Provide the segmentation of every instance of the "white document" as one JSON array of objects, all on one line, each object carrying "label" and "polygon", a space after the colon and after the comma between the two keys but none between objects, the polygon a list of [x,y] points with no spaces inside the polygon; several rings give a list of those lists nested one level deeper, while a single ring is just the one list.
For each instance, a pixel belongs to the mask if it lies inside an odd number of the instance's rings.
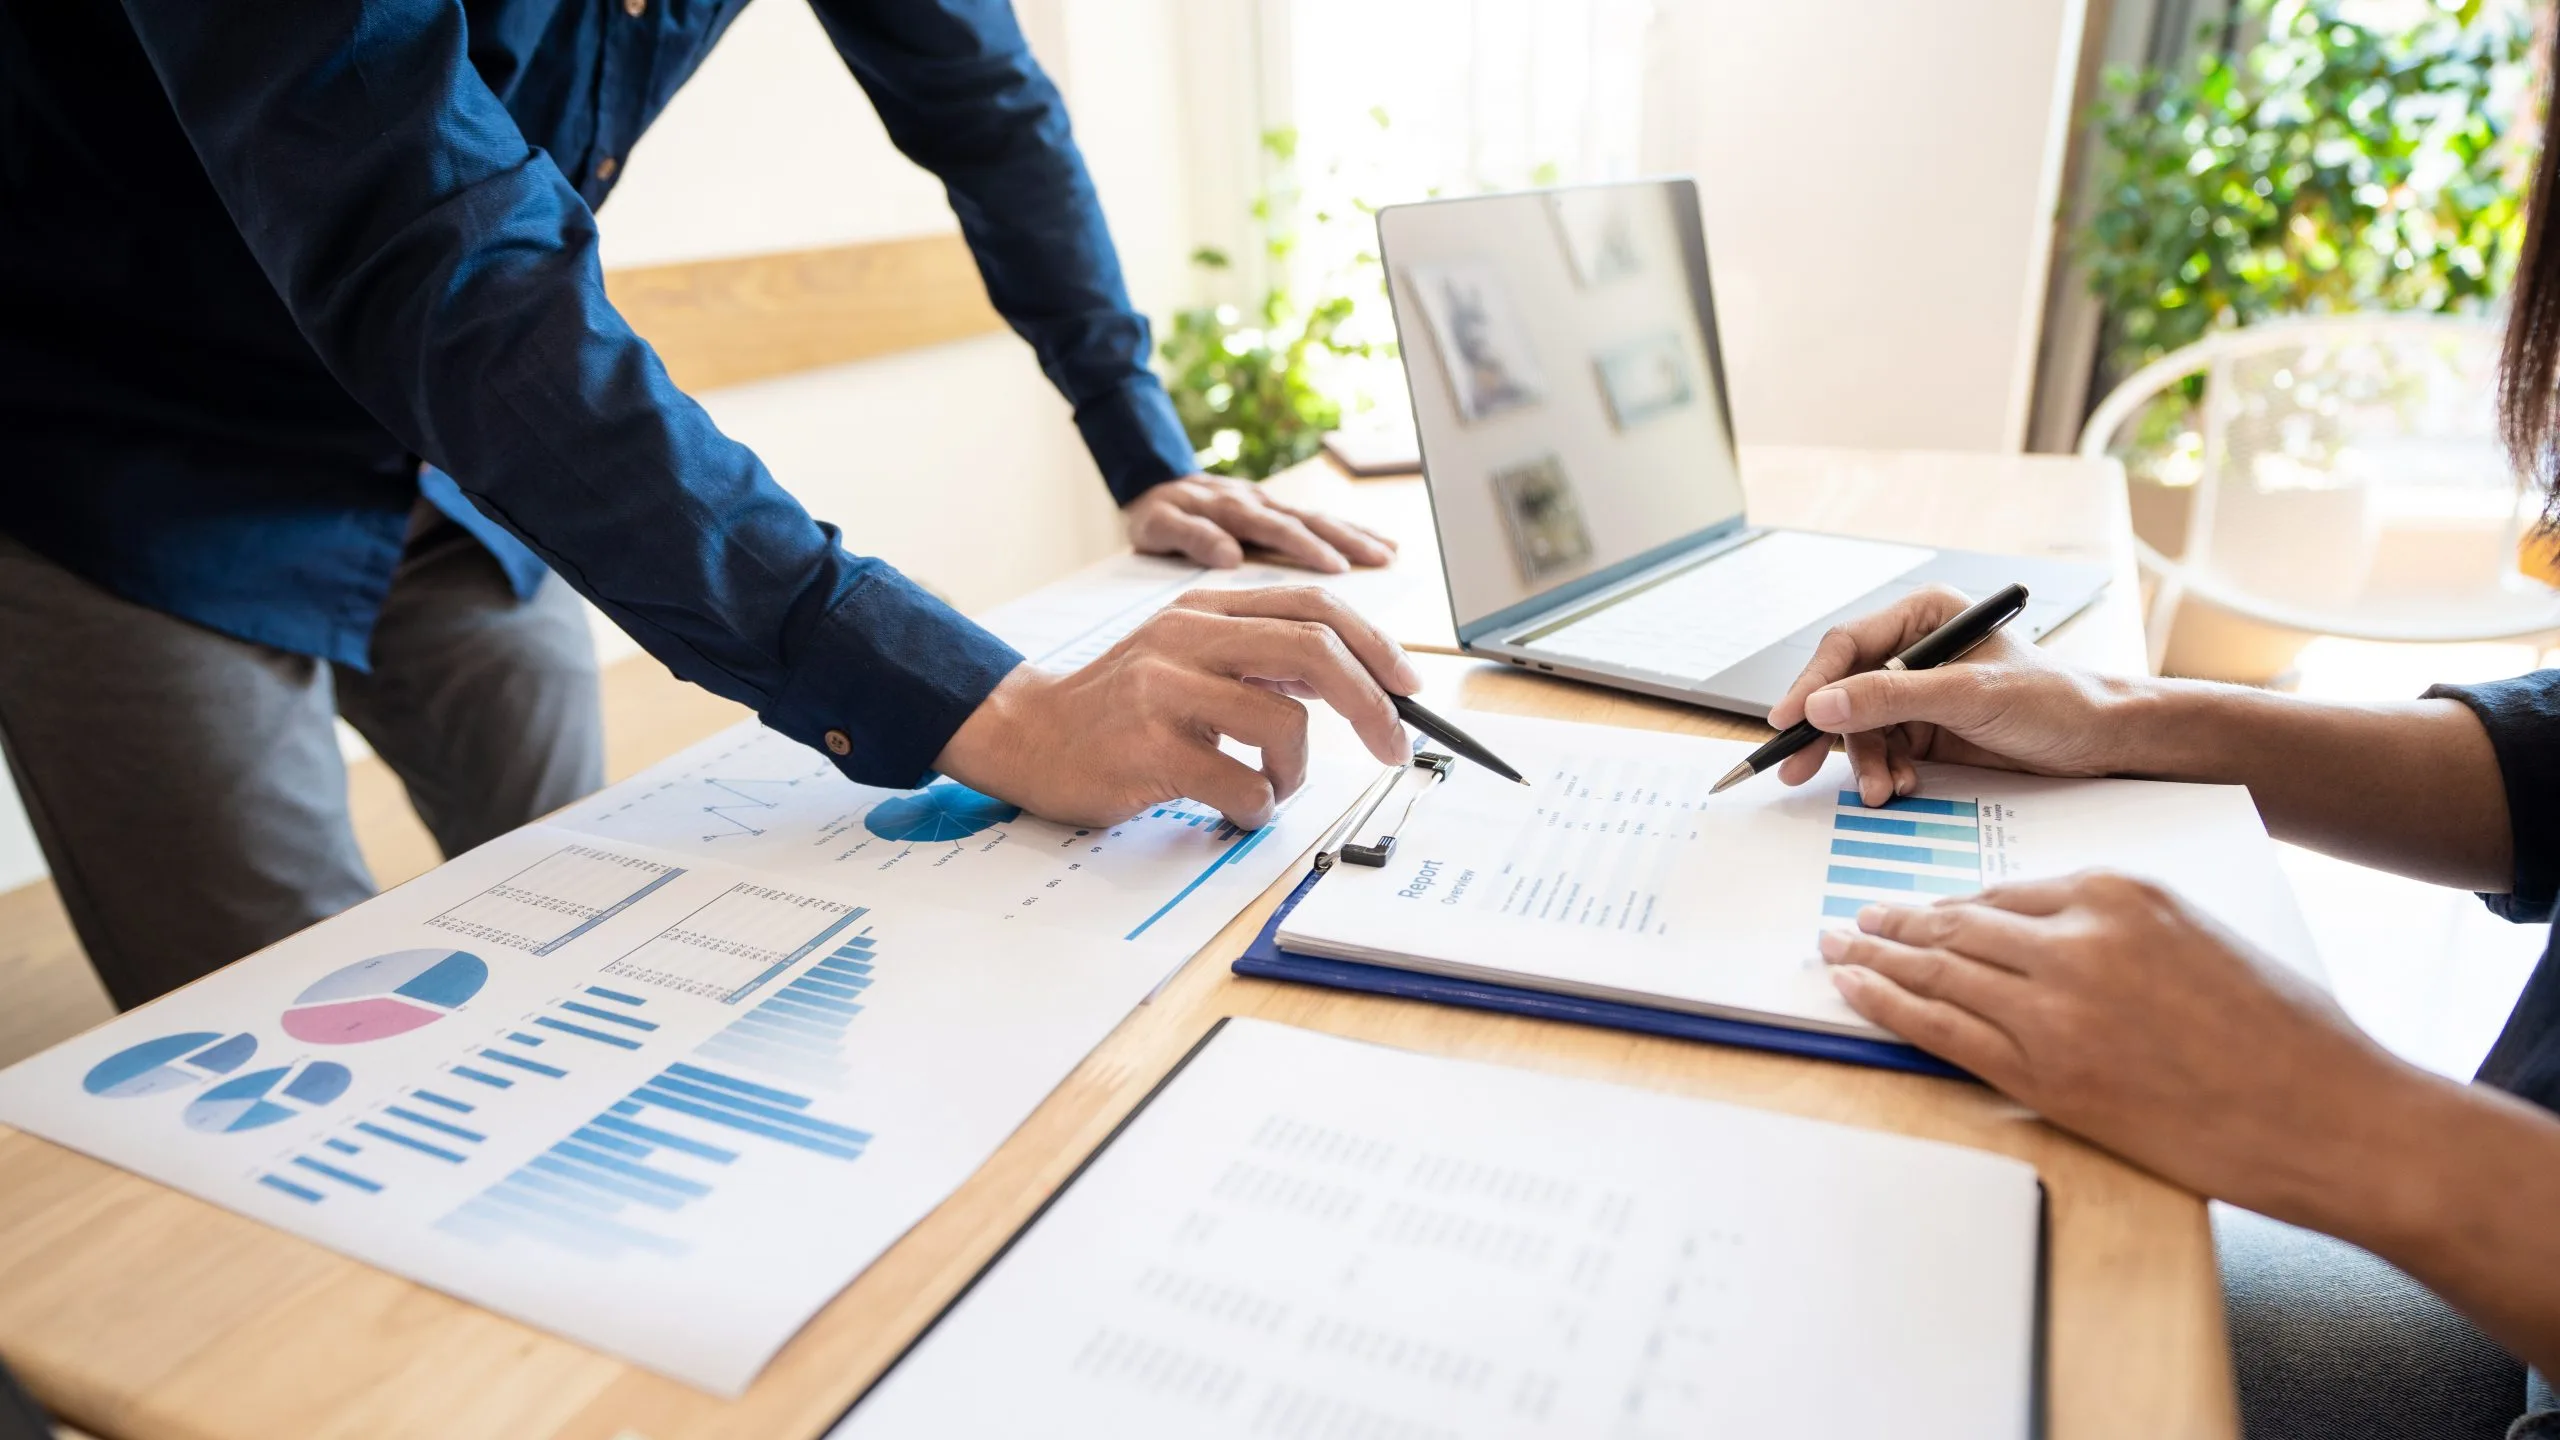
[{"label": "white document", "polygon": [[[0,1119],[435,1287],[720,1394],[737,1394],[814,1311],[956,1188],[1154,986],[1291,865],[1383,771],[1336,715],[1312,711],[1310,778],[1270,824],[1245,833],[1193,801],[1170,801],[1118,825],[1086,829],[1043,822],[947,780],[906,792],[852,785],[821,756],[750,722],[634,778],[0,1075]],[[1074,583],[1012,607],[1017,628],[1098,653],[1126,605]]]},{"label": "white document", "polygon": [[2309,937],[2256,810],[2244,787],[2119,780],[2062,780],[1922,764],[1923,794],[1872,811],[1858,802],[1846,757],[1834,755],[1814,783],[1790,789],[1767,775],[1711,798],[1711,785],[1753,748],[1745,743],[1473,713],[1460,723],[1532,782],[1523,788],[1464,763],[1419,799],[1383,869],[1338,864],[1281,925],[1282,945],[1304,953],[1851,1034],[1883,1036],[1838,998],[1817,951],[1820,930],[1849,924],[1867,903],[1921,903],[2007,881],[2106,867],[2160,880],[2243,937],[2313,977],[2321,974]]},{"label": "white document", "polygon": [[1773,531],[1727,554],[1691,568],[1572,623],[1525,641],[1543,651],[1694,682],[1708,679],[1926,563],[1937,553],[1926,548],[1802,532]]},{"label": "white document", "polygon": [[920,904],[877,875],[787,880],[536,826],[516,833],[0,1074],[1,1120],[413,1279],[722,1395],[736,1395],[809,1316],[964,1180],[1144,994],[1163,971],[1160,959],[1114,938],[1025,930]]},{"label": "white document", "polygon": [[1243,1019],[1230,1020],[833,1432],[833,1440],[975,1437],[1558,1437],[1562,1440],[1834,1434],[1876,1426],[1911,1440],[1993,1440],[2032,1433],[2040,1199],[2033,1169],[2008,1157],[1616,1086],[1408,1053]]}]

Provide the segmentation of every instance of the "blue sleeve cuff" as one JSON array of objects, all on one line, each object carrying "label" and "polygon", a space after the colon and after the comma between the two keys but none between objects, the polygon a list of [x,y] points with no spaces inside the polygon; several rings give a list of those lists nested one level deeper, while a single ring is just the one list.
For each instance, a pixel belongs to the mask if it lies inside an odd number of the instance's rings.
[{"label": "blue sleeve cuff", "polygon": [[905,789],[924,783],[949,738],[1022,659],[1021,654],[884,564],[872,561],[795,648],[788,679],[760,714],[768,727],[830,755],[841,772],[859,784]]},{"label": "blue sleeve cuff", "polygon": [[1074,417],[1086,445],[1118,503],[1125,505],[1156,484],[1195,473],[1201,468],[1180,421],[1158,378],[1141,372],[1113,391],[1078,407]]},{"label": "blue sleeve cuff", "polygon": [[2500,767],[2512,838],[2514,872],[2509,894],[2481,896],[2491,910],[2513,921],[2537,923],[2551,919],[2560,893],[2560,671],[2540,671],[2523,677],[2475,685],[2438,685],[2427,690],[2425,698],[2453,698],[2472,710],[2487,732]]}]

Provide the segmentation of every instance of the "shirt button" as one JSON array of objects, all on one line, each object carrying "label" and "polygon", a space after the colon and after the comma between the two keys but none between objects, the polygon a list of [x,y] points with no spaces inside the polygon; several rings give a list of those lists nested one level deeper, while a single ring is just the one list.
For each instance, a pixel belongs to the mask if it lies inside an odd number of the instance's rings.
[{"label": "shirt button", "polygon": [[647,0],[623,0],[623,8],[628,16],[639,19],[645,12],[647,7]]},{"label": "shirt button", "polygon": [[599,181],[609,181],[618,169],[618,162],[615,157],[607,156],[598,161],[594,168],[594,176]]},{"label": "shirt button", "polygon": [[848,755],[852,747],[850,737],[842,729],[832,729],[825,732],[823,738],[826,748],[835,755],[840,756]]}]

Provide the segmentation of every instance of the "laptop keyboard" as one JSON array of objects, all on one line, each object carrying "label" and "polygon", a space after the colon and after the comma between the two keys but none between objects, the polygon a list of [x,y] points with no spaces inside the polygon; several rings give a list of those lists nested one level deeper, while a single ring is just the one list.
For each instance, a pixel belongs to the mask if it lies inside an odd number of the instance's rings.
[{"label": "laptop keyboard", "polygon": [[1732,551],[1672,575],[1570,623],[1514,642],[1534,651],[1584,663],[1640,671],[1688,684],[1700,683],[1930,561],[1937,552],[1926,548],[1791,531],[1774,531]]}]

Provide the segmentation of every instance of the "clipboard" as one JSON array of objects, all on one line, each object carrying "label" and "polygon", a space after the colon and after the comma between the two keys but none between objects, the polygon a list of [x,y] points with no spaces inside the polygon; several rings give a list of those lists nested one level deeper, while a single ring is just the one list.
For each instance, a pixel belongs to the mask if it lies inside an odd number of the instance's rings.
[{"label": "clipboard", "polygon": [[1478,980],[1443,977],[1379,965],[1295,954],[1279,947],[1278,927],[1326,872],[1318,869],[1301,880],[1231,968],[1236,974],[1725,1045],[1936,1077],[1973,1080],[1972,1074],[1906,1043],[1830,1033],[1569,995]]}]

